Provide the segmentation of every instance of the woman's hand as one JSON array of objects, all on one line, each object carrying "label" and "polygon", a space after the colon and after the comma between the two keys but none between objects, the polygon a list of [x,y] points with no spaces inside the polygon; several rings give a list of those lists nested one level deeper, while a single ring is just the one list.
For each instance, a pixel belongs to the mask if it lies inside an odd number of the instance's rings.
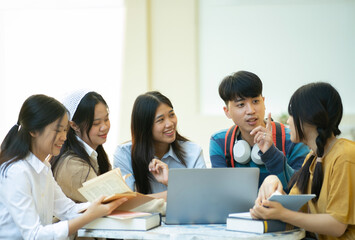
[{"label": "woman's hand", "polygon": [[274,201],[265,200],[258,204],[254,205],[254,206],[250,211],[251,216],[256,219],[275,219],[280,220],[282,215],[285,211],[290,211],[285,208],[279,203]]},{"label": "woman's hand", "polygon": [[341,237],[347,229],[348,225],[343,223],[339,221],[329,214],[323,213],[315,214],[298,212],[290,210],[285,208],[279,203],[275,201],[270,201],[266,200],[262,202],[262,205],[255,205],[250,211],[252,218],[257,219],[274,219],[279,220],[304,229],[308,231],[320,234],[333,236],[337,238]]},{"label": "woman's hand", "polygon": [[127,201],[127,198],[124,198],[118,199],[109,203],[105,204],[101,202],[105,199],[105,196],[102,196],[92,203],[88,208],[83,214],[76,218],[70,219],[68,222],[69,229],[69,233],[68,236],[69,236],[75,233],[78,229],[82,227],[86,224],[100,217],[109,215],[115,209],[126,201]]},{"label": "woman's hand", "polygon": [[281,182],[277,176],[275,175],[269,175],[269,176],[265,178],[262,184],[259,189],[258,196],[255,202],[255,204],[261,205],[262,201],[264,201],[268,199],[275,191],[279,191],[281,194],[285,194],[283,190],[283,186]]},{"label": "woman's hand", "polygon": [[109,215],[110,213],[122,204],[128,200],[127,198],[123,198],[115,200],[111,202],[105,204],[101,202],[105,199],[105,196],[102,196],[92,203],[84,213],[85,214],[89,215],[95,219],[100,217]]},{"label": "woman's hand", "polygon": [[154,158],[149,164],[149,170],[153,175],[156,179],[157,181],[167,186],[168,183],[168,179],[169,169],[167,164],[159,160]]}]

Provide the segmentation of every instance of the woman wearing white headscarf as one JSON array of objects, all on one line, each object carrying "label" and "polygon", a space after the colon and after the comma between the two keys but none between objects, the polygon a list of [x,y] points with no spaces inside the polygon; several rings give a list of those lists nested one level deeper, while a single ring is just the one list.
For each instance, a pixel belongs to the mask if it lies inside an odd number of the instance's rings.
[{"label": "woman wearing white headscarf", "polygon": [[70,113],[69,121],[70,125],[68,132],[67,140],[64,144],[60,153],[51,163],[54,176],[64,193],[75,202],[87,202],[77,189],[82,187],[83,182],[87,181],[112,169],[110,162],[102,145],[105,143],[110,128],[109,111],[106,102],[101,95],[95,92],[81,91],[77,91],[66,97],[63,103]]}]

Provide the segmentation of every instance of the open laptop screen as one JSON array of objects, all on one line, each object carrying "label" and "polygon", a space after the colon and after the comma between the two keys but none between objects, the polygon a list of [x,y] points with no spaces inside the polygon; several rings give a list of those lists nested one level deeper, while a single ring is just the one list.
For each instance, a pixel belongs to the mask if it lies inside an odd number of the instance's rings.
[{"label": "open laptop screen", "polygon": [[226,223],[226,219],[229,213],[242,212],[246,212],[252,207],[257,196],[259,173],[259,168],[210,168],[208,169],[169,169],[168,191],[167,196],[166,224],[201,224]]}]

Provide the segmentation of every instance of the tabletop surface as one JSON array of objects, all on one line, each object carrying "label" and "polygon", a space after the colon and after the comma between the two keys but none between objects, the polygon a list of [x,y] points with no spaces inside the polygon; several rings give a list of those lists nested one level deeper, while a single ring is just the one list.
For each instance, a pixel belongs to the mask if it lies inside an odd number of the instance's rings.
[{"label": "tabletop surface", "polygon": [[305,237],[305,231],[302,229],[298,229],[289,231],[273,233],[261,234],[249,233],[233,231],[228,231],[225,224],[212,224],[190,225],[167,225],[162,222],[162,225],[147,231],[133,231],[111,230],[99,230],[80,229],[78,232],[78,236],[85,237],[117,238],[128,239],[195,239],[216,239],[217,236],[220,239],[280,239],[286,240],[301,239]]}]

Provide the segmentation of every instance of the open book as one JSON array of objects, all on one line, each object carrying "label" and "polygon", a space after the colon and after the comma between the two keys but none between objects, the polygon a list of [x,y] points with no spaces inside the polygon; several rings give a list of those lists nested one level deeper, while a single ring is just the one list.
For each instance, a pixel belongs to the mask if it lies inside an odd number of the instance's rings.
[{"label": "open book", "polygon": [[122,177],[119,167],[101,175],[97,177],[83,183],[83,187],[79,188],[78,191],[90,202],[92,202],[101,196],[108,196],[104,199],[104,203],[112,201],[121,198],[125,197],[129,200],[117,208],[120,210],[124,210],[129,211],[150,201],[155,198],[138,193],[131,190],[125,182],[124,177]]}]

